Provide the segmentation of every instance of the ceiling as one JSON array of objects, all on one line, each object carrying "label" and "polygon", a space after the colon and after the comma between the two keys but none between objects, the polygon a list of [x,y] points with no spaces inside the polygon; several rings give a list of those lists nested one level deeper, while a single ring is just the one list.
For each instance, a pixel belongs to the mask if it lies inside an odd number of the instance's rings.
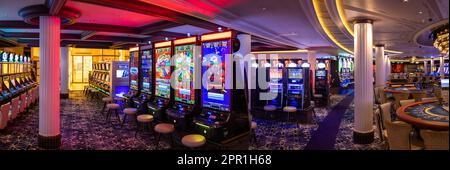
[{"label": "ceiling", "polygon": [[[127,1],[103,0],[66,0],[64,6],[77,9],[81,12],[81,16],[75,24],[62,27],[62,41],[68,40],[64,44],[82,44],[87,47],[90,43],[97,48],[100,44],[105,47],[122,48],[140,43],[144,43],[171,38],[183,37],[187,34],[196,35],[216,31],[218,27],[229,28],[252,35],[252,51],[300,49],[309,49],[334,55],[341,51],[338,45],[329,38],[317,20],[316,13],[312,4],[313,0],[285,0],[281,1],[269,0],[141,0],[131,2]],[[436,56],[439,52],[435,48],[427,46],[421,46],[413,40],[417,32],[432,24],[448,18],[448,0],[442,0],[397,0],[342,0],[343,10],[345,8],[346,22],[350,22],[356,18],[366,17],[374,20],[374,44],[381,43],[386,45],[386,49],[403,52],[397,55],[402,57],[415,56]],[[49,2],[44,0],[1,0],[0,5],[0,41],[6,39],[15,41],[21,45],[35,46],[38,41],[38,27],[25,24],[22,18],[18,16],[18,10],[29,5],[42,4]],[[326,24],[336,25],[331,30],[340,42],[347,47],[353,48],[353,38],[334,17],[333,9],[325,8],[321,10],[330,14]],[[320,0],[328,4],[333,4],[336,0]]]}]

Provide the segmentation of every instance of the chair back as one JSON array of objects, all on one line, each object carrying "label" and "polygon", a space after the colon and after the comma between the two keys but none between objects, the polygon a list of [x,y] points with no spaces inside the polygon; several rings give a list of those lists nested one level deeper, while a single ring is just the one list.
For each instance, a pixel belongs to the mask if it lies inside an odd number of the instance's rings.
[{"label": "chair back", "polygon": [[449,150],[449,131],[439,131],[425,130],[421,130],[420,133],[421,136],[424,141],[425,149],[426,150]]},{"label": "chair back", "polygon": [[382,131],[383,133],[382,129],[383,130],[381,122],[382,119],[380,113],[380,111],[381,113],[380,108],[377,108],[374,112],[374,117],[377,130],[378,135],[379,133],[379,138],[382,139],[383,139],[383,136]]},{"label": "chair back", "polygon": [[19,109],[19,113],[23,113],[25,111],[26,103],[27,102],[26,99],[26,93],[22,93],[24,94],[21,94],[20,98]]},{"label": "chair back", "polygon": [[408,104],[414,103],[416,101],[413,99],[409,99],[407,100],[401,100],[400,102],[400,106],[404,106]]},{"label": "chair back", "polygon": [[429,102],[439,100],[435,97],[430,97],[432,98],[422,98],[421,101],[424,102]]},{"label": "chair back", "polygon": [[383,127],[385,127],[387,121],[388,122],[392,122],[391,115],[391,103],[389,102],[390,103],[385,103],[380,105],[381,118]]},{"label": "chair back", "polygon": [[400,106],[400,101],[403,100],[407,100],[409,98],[409,94],[407,93],[393,93],[393,96],[395,100],[395,105],[396,107]]},{"label": "chair back", "polygon": [[11,109],[10,120],[11,120],[15,119],[18,115],[20,110],[19,109],[19,102],[20,98],[18,97],[14,98],[13,98],[11,102]]},{"label": "chair back", "polygon": [[386,122],[385,126],[387,131],[388,142],[390,150],[409,150],[411,149],[410,142],[410,134],[412,130],[412,126],[404,122],[400,121],[397,121],[393,122]]},{"label": "chair back", "polygon": [[420,102],[422,98],[426,97],[426,93],[424,92],[421,92],[417,93],[412,93],[412,95],[414,99],[414,100],[418,102],[419,100]]},{"label": "chair back", "polygon": [[2,105],[0,109],[0,129],[2,129],[6,128],[9,118],[8,119],[10,110],[11,109],[10,102],[7,103]]}]

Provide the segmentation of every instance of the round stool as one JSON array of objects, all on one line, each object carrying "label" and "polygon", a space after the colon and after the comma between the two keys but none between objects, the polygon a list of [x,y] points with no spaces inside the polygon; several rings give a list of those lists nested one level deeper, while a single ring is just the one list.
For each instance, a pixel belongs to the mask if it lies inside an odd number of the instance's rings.
[{"label": "round stool", "polygon": [[287,117],[287,121],[289,122],[291,118],[289,117],[291,117],[291,113],[295,113],[297,110],[297,108],[292,106],[285,106],[283,109],[284,112],[287,112],[288,116]]},{"label": "round stool", "polygon": [[206,142],[206,138],[204,136],[197,134],[191,134],[183,137],[181,141],[184,146],[191,148],[197,148],[203,146]]},{"label": "round stool", "polygon": [[150,130],[151,123],[154,119],[153,115],[147,114],[143,114],[138,116],[137,117],[137,122],[138,124],[136,128],[135,137],[137,136],[138,131],[140,131],[140,126],[138,125],[142,125],[144,131],[145,128],[147,128],[149,132]]},{"label": "round stool", "polygon": [[135,108],[125,108],[123,111],[124,115],[122,123],[122,128],[123,126],[126,121],[127,116],[132,116],[134,117],[136,122],[137,122],[137,111],[139,111]]},{"label": "round stool", "polygon": [[172,124],[164,123],[159,123],[161,124],[157,124],[154,129],[158,134],[157,140],[156,143],[156,148],[158,148],[161,135],[170,135],[171,145],[172,148],[173,142],[173,138],[171,134],[174,132],[175,128],[176,127]]},{"label": "round stool", "polygon": [[276,110],[277,108],[276,106],[272,105],[266,105],[262,108],[264,109],[265,113],[264,117],[267,118],[274,118],[274,114],[269,113],[272,112]]},{"label": "round stool", "polygon": [[107,117],[106,115],[106,120],[109,122],[111,122],[111,116],[113,113],[117,116],[116,117],[120,123],[120,121],[119,112],[118,112],[120,108],[120,105],[113,103],[109,103],[111,104],[107,104],[106,106],[108,110]]},{"label": "round stool", "polygon": [[104,97],[103,99],[102,97],[102,102],[103,100],[104,104],[100,113],[103,115],[104,112],[106,108],[106,105],[112,102],[112,98],[110,97]]},{"label": "round stool", "polygon": [[251,124],[252,140],[253,138],[252,142],[253,140],[256,144],[257,142],[256,133],[257,123],[253,121],[252,120]]}]

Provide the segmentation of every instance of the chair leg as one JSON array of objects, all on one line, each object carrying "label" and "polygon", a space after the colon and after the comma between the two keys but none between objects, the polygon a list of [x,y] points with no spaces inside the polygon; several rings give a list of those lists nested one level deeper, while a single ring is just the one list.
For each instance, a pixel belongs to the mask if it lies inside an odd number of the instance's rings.
[{"label": "chair leg", "polygon": [[138,132],[140,129],[140,123],[136,121],[137,124],[136,125],[135,138],[137,137]]},{"label": "chair leg", "polygon": [[127,114],[125,114],[123,118],[121,127],[122,129],[124,125],[126,120]]},{"label": "chair leg", "polygon": [[105,102],[102,109],[100,114],[103,115],[104,112],[106,108],[107,103]]},{"label": "chair leg", "polygon": [[161,137],[161,133],[158,133],[157,139],[155,144],[157,149],[158,149],[159,143]]}]

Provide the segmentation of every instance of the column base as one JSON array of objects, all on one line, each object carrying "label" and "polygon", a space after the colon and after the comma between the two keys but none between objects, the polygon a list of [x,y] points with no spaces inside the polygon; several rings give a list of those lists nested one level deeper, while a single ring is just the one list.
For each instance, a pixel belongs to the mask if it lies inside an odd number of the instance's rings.
[{"label": "column base", "polygon": [[60,97],[61,99],[65,99],[69,98],[69,94],[66,94],[60,93]]},{"label": "column base", "polygon": [[354,131],[353,132],[353,142],[356,144],[369,144],[373,142],[374,140],[374,131],[367,133],[362,133]]},{"label": "column base", "polygon": [[61,145],[61,134],[60,134],[56,136],[44,136],[38,135],[38,145],[40,148],[47,149],[59,149]]}]

